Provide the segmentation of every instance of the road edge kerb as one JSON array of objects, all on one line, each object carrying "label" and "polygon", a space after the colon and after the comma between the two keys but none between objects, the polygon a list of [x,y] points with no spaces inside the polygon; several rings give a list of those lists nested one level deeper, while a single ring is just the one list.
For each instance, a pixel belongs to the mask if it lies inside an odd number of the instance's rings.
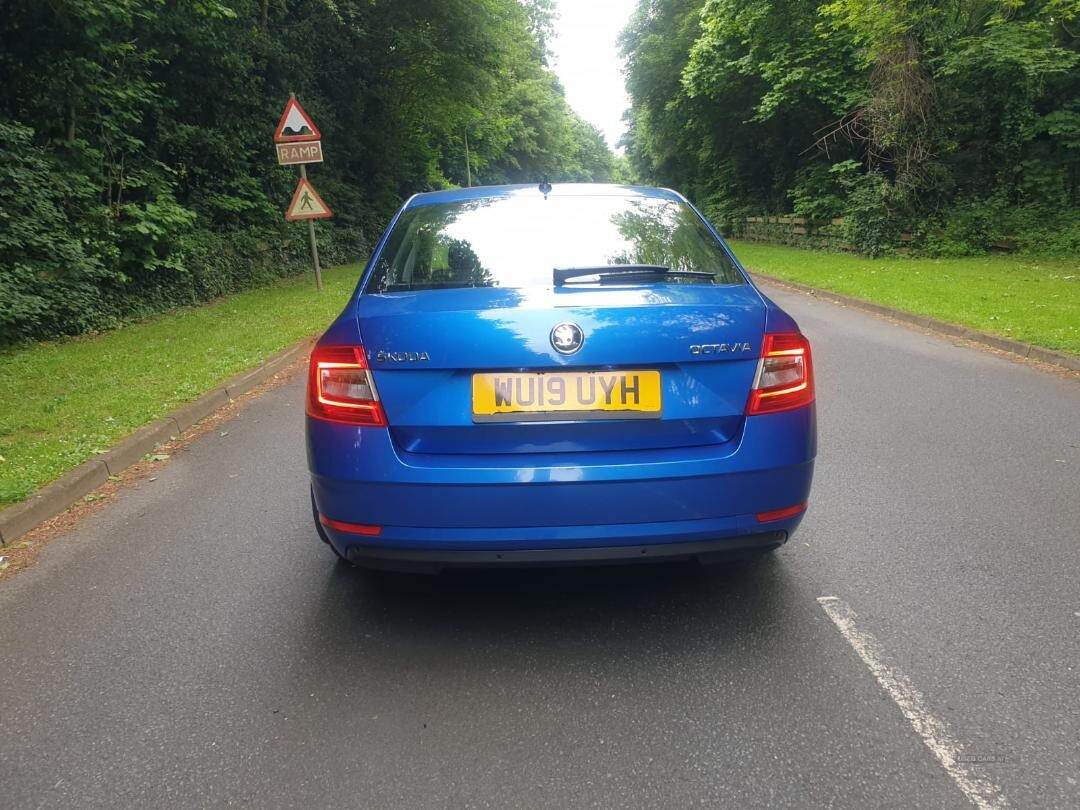
[{"label": "road edge kerb", "polygon": [[108,480],[110,475],[117,475],[165,442],[181,437],[201,421],[285,368],[310,351],[315,338],[309,337],[289,346],[272,356],[254,369],[240,373],[162,418],[143,426],[121,440],[107,451],[86,461],[40,489],[25,500],[0,511],[0,547],[10,543],[44,522],[58,515]]},{"label": "road edge kerb", "polygon": [[991,334],[960,325],[920,315],[835,292],[752,271],[752,277],[773,285],[809,294],[816,297],[911,324],[946,336],[960,338],[992,348],[1044,363],[1058,366],[1071,371],[1080,371],[1080,358],[1031,344]]}]

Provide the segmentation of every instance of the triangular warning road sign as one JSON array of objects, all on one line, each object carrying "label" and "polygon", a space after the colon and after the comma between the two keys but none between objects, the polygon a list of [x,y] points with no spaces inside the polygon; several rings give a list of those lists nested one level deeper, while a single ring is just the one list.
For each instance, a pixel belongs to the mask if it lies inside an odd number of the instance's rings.
[{"label": "triangular warning road sign", "polygon": [[292,221],[329,218],[333,216],[329,206],[325,203],[306,178],[301,178],[295,190],[290,204],[285,214],[285,220]]},{"label": "triangular warning road sign", "polygon": [[310,117],[306,113],[295,97],[291,97],[287,103],[281,116],[274,134],[274,142],[281,143],[307,141],[315,141],[321,139],[321,134]]}]

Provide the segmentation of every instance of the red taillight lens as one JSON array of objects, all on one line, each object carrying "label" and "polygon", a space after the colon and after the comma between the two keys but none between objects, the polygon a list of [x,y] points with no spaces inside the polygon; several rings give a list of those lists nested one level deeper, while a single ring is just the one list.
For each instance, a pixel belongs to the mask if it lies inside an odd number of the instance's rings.
[{"label": "red taillight lens", "polygon": [[366,536],[380,536],[382,526],[363,524],[357,524],[330,519],[323,515],[319,515],[319,519],[322,524],[327,527],[338,531]]},{"label": "red taillight lens", "polygon": [[753,388],[747,406],[747,416],[790,410],[808,405],[815,399],[810,344],[801,333],[772,333],[765,335],[762,354]]},{"label": "red taillight lens", "polygon": [[387,424],[362,347],[344,346],[316,346],[312,353],[309,366],[307,412],[309,416],[330,421],[356,425],[383,426]]},{"label": "red taillight lens", "polygon": [[756,514],[756,521],[760,523],[772,522],[791,518],[800,514],[806,510],[808,503],[803,503],[779,509]]}]

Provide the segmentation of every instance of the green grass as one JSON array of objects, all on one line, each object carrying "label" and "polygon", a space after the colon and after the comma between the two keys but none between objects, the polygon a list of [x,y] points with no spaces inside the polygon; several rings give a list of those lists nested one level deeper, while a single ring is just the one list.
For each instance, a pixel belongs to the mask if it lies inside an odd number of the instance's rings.
[{"label": "green grass", "polygon": [[101,335],[15,348],[0,352],[0,505],[15,502],[149,422],[194,399],[232,375],[254,367],[265,358],[296,341],[324,329],[342,309],[363,267],[354,265],[324,271],[325,293],[317,294],[310,276],[292,279],[264,288],[227,297],[208,305],[169,313]]},{"label": "green grass", "polygon": [[894,257],[873,259],[858,256],[757,243],[734,241],[731,246],[749,270],[828,290],[1064,352],[1080,355],[1080,259],[1050,259],[1003,256],[950,259]]}]

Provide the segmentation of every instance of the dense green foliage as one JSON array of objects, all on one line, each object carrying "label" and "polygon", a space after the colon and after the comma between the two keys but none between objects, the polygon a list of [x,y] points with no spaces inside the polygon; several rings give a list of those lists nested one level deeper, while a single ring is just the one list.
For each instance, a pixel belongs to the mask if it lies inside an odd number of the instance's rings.
[{"label": "dense green foliage", "polygon": [[1032,251],[1077,255],[1080,245],[1080,0],[642,0],[622,39],[632,103],[626,146],[633,166],[644,178],[683,189],[701,202],[723,228],[737,233],[744,216],[790,212],[820,221],[843,216],[847,240],[863,252],[876,253],[897,246],[901,231],[913,232],[917,249],[942,254],[979,253],[997,244]]},{"label": "dense green foliage", "polygon": [[337,214],[331,225],[319,225],[323,254],[328,262],[357,258],[395,208],[411,192],[466,183],[466,137],[473,183],[609,178],[617,167],[599,132],[571,112],[546,61],[544,42],[551,36],[551,0],[66,0],[8,0],[0,17],[0,72],[5,78],[0,104],[0,343],[107,328],[126,318],[208,298],[301,270],[307,250],[305,225],[285,226],[281,212],[296,181],[296,169],[277,167],[270,139],[289,91],[295,91],[322,131],[326,163],[312,169],[313,182]]}]

